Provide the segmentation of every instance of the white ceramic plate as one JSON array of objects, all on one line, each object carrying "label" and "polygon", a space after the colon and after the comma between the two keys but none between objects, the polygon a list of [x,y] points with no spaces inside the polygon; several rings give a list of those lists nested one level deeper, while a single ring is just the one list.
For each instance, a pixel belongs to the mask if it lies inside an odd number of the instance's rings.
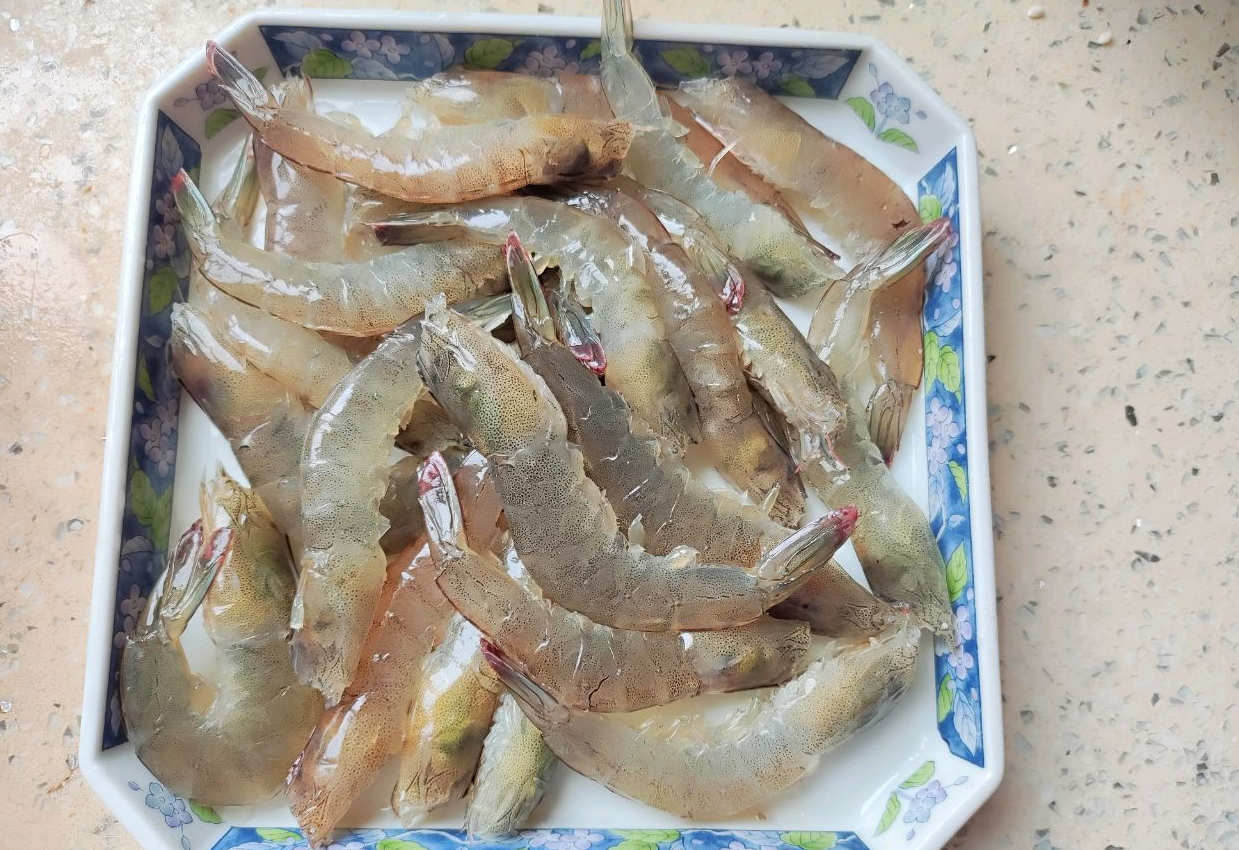
[{"label": "white ceramic plate", "polygon": [[[640,21],[636,27],[639,50],[652,75],[663,85],[706,74],[740,74],[783,96],[810,121],[873,161],[919,201],[924,217],[949,216],[956,232],[949,247],[931,259],[924,323],[928,335],[926,377],[893,469],[927,512],[946,561],[961,644],[926,644],[916,684],[888,717],[830,754],[810,777],[758,810],[715,824],[684,821],[615,795],[561,766],[530,831],[501,846],[557,850],[715,850],[940,847],[997,787],[1003,764],[987,454],[979,220],[975,143],[966,125],[893,52],[871,37],[781,29],[743,29]],[[200,53],[183,63],[148,94],[141,111],[127,222],[85,691],[80,762],[84,775],[120,820],[148,850],[268,850],[305,847],[281,798],[254,808],[211,811],[167,793],[138,761],[124,736],[115,688],[119,648],[160,572],[167,547],[193,519],[197,482],[219,459],[238,472],[225,441],[174,381],[166,354],[170,306],[187,288],[189,253],[169,208],[168,180],[183,165],[210,193],[220,186],[246,131],[227,99],[210,84]],[[361,110],[377,130],[393,120],[399,80],[417,79],[458,64],[546,74],[597,72],[597,19],[527,16],[291,11],[262,11],[239,20],[216,39],[252,68],[266,68],[267,82],[302,67],[315,77],[318,99]],[[353,810],[334,841],[347,850],[451,850],[461,844],[458,808],[442,813],[420,830],[401,830],[386,805],[391,782],[382,777]],[[792,305],[788,311],[804,325],[808,305]],[[192,656],[198,634],[186,637]]]}]

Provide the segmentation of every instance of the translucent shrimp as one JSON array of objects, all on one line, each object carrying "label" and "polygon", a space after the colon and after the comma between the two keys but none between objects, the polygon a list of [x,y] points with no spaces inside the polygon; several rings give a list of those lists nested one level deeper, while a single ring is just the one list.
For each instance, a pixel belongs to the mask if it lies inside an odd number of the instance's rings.
[{"label": "translucent shrimp", "polygon": [[652,81],[632,51],[632,16],[626,0],[604,0],[601,69],[603,88],[616,115],[641,125],[644,130],[634,138],[625,167],[640,183],[669,193],[699,210],[734,253],[752,265],[777,294],[793,297],[820,289],[843,275],[829,254],[773,206],[752,201],[744,192],[722,186],[712,178],[706,167],[680,139],[684,129],[663,115]]},{"label": "translucent shrimp", "polygon": [[294,663],[302,680],[323,692],[330,706],[336,702],[356,670],[363,644],[383,583],[386,562],[379,541],[389,524],[377,509],[387,487],[388,461],[396,434],[409,415],[423,386],[415,365],[418,346],[418,325],[415,321],[389,335],[340,382],[314,415],[305,439],[301,457],[303,540],[299,586],[292,614]]},{"label": "translucent shrimp", "polygon": [[[620,524],[630,527],[630,539],[656,555],[666,555],[682,544],[698,550],[702,558],[749,568],[758,563],[766,550],[789,538],[795,532],[774,522],[756,508],[705,487],[677,462],[661,457],[658,440],[632,434],[629,410],[619,395],[600,384],[587,365],[600,359],[601,347],[585,338],[579,341],[576,349],[567,350],[546,337],[562,325],[566,309],[558,310],[554,328],[549,328],[544,314],[547,307],[531,277],[513,273],[514,319],[525,362],[538,373],[564,410],[571,440],[580,447],[590,478],[600,486],[615,511]],[[894,620],[895,612],[890,605],[877,599],[832,560],[803,582],[787,600],[770,610],[774,615],[808,622],[815,633],[831,636],[860,636],[878,633]]]},{"label": "translucent shrimp", "polygon": [[912,681],[918,649],[918,629],[894,626],[875,640],[834,645],[833,651],[786,685],[754,697],[749,705],[708,726],[700,711],[670,716],[660,714],[635,726],[622,717],[580,711],[563,706],[491,647],[484,648],[489,663],[535,725],[541,729],[546,743],[567,765],[618,793],[679,816],[694,818],[726,817],[744,811],[797,782],[817,765],[823,755],[885,714]]},{"label": "translucent shrimp", "polygon": [[[732,318],[751,373],[794,431],[794,450],[802,464],[802,474],[829,505],[855,504],[861,516],[851,540],[874,592],[888,601],[909,604],[921,624],[941,635],[949,635],[952,619],[942,557],[924,514],[898,484],[868,436],[865,422],[855,405],[849,405],[836,377],[760,284],[749,279],[742,309]],[[731,264],[721,246],[696,215],[674,200],[648,192],[647,200],[720,288],[741,271]],[[896,240],[916,240],[918,230]],[[846,343],[840,340],[840,357]]]},{"label": "translucent shrimp", "polygon": [[[293,569],[286,542],[260,500],[221,471],[201,488],[202,517],[180,540],[165,571],[160,594],[125,645],[120,668],[122,708],[130,740],[136,744],[138,757],[169,791],[207,805],[243,805],[265,800],[279,791],[290,764],[309,735],[321,706],[318,695],[295,680],[288,649],[288,617],[293,595]],[[191,672],[179,640],[199,605],[203,608],[204,624],[219,662],[213,682],[206,682]]]},{"label": "translucent shrimp", "polygon": [[250,484],[273,515],[277,526],[296,540],[300,535],[301,505],[299,465],[301,447],[312,413],[295,395],[276,380],[253,368],[207,315],[195,307],[176,303],[172,309],[170,345],[175,371],[189,393],[228,440]]},{"label": "translucent shrimp", "polygon": [[[402,731],[419,686],[423,665],[432,647],[442,639],[453,610],[434,582],[437,570],[425,540],[416,540],[388,561],[385,586],[364,646],[362,662],[339,703],[325,712],[290,772],[286,794],[293,813],[311,846],[325,840],[356,798],[369,786],[384,763],[399,750]],[[492,533],[501,510],[490,492],[481,493],[476,459],[461,466],[459,489],[467,507],[467,530],[480,537]],[[416,488],[416,473],[410,483]]]},{"label": "translucent shrimp", "polygon": [[[255,146],[258,180],[266,205],[265,248],[300,260],[312,262],[337,262],[344,256],[345,244],[344,220],[347,202],[346,184],[331,175],[299,164],[286,158],[258,139]],[[279,108],[312,114],[310,82],[305,78],[293,75],[274,87],[273,96]]]},{"label": "translucent shrimp", "polygon": [[602,625],[651,631],[722,627],[749,622],[792,592],[798,583],[829,558],[831,536],[814,524],[770,550],[751,573],[730,565],[699,563],[695,552],[683,549],[663,558],[630,548],[599,488],[584,474],[581,454],[567,442],[565,418],[540,380],[498,341],[473,329],[455,313],[435,307],[423,323],[418,363],[428,388],[477,449],[491,459],[514,543],[527,569],[549,599]]},{"label": "translucent shrimp", "polygon": [[206,53],[209,71],[266,145],[297,163],[396,198],[419,203],[450,203],[509,193],[530,184],[552,183],[574,178],[608,176],[618,172],[632,138],[633,130],[627,122],[566,115],[541,116],[462,127],[443,127],[425,132],[415,139],[393,136],[379,137],[313,113],[282,107],[254,76],[226,51],[210,41]]},{"label": "translucent shrimp", "polygon": [[458,68],[443,72],[413,84],[406,95],[406,102],[429,113],[444,125],[476,124],[481,122],[543,116],[565,113],[599,119],[614,118],[597,77],[581,74],[565,74],[558,77],[540,77],[522,74]]},{"label": "translucent shrimp", "polygon": [[273,315],[310,328],[357,336],[371,336],[387,332],[424,310],[427,299],[441,292],[454,302],[499,291],[502,280],[502,261],[493,247],[475,242],[448,242],[415,246],[361,263],[314,263],[266,251],[224,233],[202,195],[182,170],[171,184],[193,254],[204,277],[226,292]]},{"label": "translucent shrimp", "polygon": [[592,307],[591,321],[609,352],[607,381],[624,395],[642,422],[666,441],[672,454],[681,454],[686,444],[697,440],[699,431],[692,395],[660,314],[653,290],[658,284],[643,255],[615,223],[543,198],[498,199],[399,217],[383,225],[385,238],[407,238],[438,227],[462,227],[475,236],[500,245],[515,231],[540,262],[556,266],[582,302]]},{"label": "translucent shrimp", "polygon": [[781,101],[749,82],[731,77],[716,79],[686,81],[671,96],[692,111],[696,119],[739,159],[781,191],[786,198],[823,227],[829,237],[855,256],[863,256],[885,247],[908,227],[920,222],[916,209],[903,190],[880,170],[850,148],[823,134]]},{"label": "translucent shrimp", "polygon": [[[529,582],[511,577],[492,555],[474,548],[465,535],[460,509],[444,460],[432,455],[422,470],[422,501],[432,553],[440,570],[439,587],[459,612],[564,704],[587,711],[631,711],[705,693],[745,689],[781,683],[800,672],[806,664],[810,638],[807,625],[762,617],[738,628],[699,632],[640,632],[604,627],[543,600]],[[841,544],[855,520],[855,513],[840,512],[835,528]]]},{"label": "translucent shrimp", "polygon": [[544,795],[552,772],[559,761],[543,740],[540,730],[529,720],[511,695],[503,694],[484,742],[481,756],[465,816],[464,829],[469,840],[495,840],[508,837],[524,826]]},{"label": "translucent shrimp", "polygon": [[[650,288],[697,406],[704,443],[720,472],[759,503],[778,488],[771,516],[785,525],[794,525],[804,513],[804,493],[793,464],[757,416],[725,306],[711,285],[647,207],[630,194],[614,189],[581,189],[568,199],[571,206],[614,219],[644,252],[659,284]],[[611,348],[603,339],[604,350]]]},{"label": "translucent shrimp", "polygon": [[464,796],[477,769],[483,743],[497,707],[502,688],[481,654],[482,635],[462,617],[452,617],[445,640],[427,658],[420,676],[420,687],[405,729],[399,776],[391,802],[395,812],[405,826],[411,826],[425,813]]}]

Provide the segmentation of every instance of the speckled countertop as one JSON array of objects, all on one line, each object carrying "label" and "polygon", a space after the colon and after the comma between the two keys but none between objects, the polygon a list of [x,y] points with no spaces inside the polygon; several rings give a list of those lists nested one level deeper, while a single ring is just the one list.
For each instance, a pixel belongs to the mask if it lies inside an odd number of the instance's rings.
[{"label": "speckled countertop", "polygon": [[[883,0],[665,3],[636,0],[637,16],[862,31],[877,34],[907,58],[974,127],[981,152],[991,449],[1008,763],[1005,784],[953,843],[956,848],[1239,848],[1239,460],[1236,456],[1239,377],[1239,3],[1207,0],[1198,5],[1043,0],[1044,17],[1030,18],[1030,3]],[[96,850],[136,846],[83,782],[75,767],[87,613],[123,217],[136,104],[146,87],[250,4],[9,0],[0,11],[0,433],[0,846]],[[418,3],[419,8],[536,11],[535,0]],[[550,0],[558,13],[596,14],[593,0]]]}]

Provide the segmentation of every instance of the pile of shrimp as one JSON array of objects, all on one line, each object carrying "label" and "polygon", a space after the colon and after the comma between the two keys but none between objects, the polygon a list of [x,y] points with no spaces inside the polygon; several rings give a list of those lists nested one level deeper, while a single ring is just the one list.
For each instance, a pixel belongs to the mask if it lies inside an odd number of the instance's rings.
[{"label": "pile of shrimp", "polygon": [[[758,88],[737,79],[699,80],[659,93],[634,54],[628,0],[604,0],[600,75],[548,78],[456,69],[407,86],[400,121],[376,135],[356,115],[320,109],[308,80],[293,76],[268,89],[229,52],[208,43],[207,68],[253,131],[214,202],[182,171],[172,186],[193,261],[190,289],[174,308],[170,349],[182,385],[231,445],[246,485],[220,472],[202,484],[201,515],[172,550],[160,592],[123,650],[123,714],[140,759],[170,791],[213,805],[252,804],[282,792],[308,841],[322,846],[391,759],[400,762],[390,804],[405,825],[463,799],[471,837],[507,836],[530,820],[559,762],[623,795],[689,819],[748,812],[800,779],[839,743],[884,715],[912,681],[923,630],[951,639],[944,565],[925,516],[888,470],[921,372],[919,318],[925,257],[950,235],[947,221],[921,223],[905,193],[879,170]],[[179,640],[199,607],[218,662],[208,680],[193,673]],[[751,691],[747,707],[707,724],[703,694]],[[786,315],[779,298],[819,298],[807,337]],[[832,556],[850,539],[865,575],[855,580]],[[827,506],[805,519],[810,495]]]}]

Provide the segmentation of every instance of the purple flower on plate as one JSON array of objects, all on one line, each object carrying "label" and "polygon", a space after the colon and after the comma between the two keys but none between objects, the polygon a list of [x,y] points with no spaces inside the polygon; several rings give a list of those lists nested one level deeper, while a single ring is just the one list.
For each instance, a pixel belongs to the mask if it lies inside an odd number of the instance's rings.
[{"label": "purple flower on plate", "polygon": [[950,665],[953,677],[958,681],[962,681],[967,677],[968,671],[974,667],[975,661],[971,653],[967,652],[963,644],[959,641],[957,636],[956,644],[947,657],[947,663]]},{"label": "purple flower on plate", "polygon": [[402,56],[409,54],[411,48],[407,45],[396,41],[391,35],[383,35],[379,40],[379,46],[377,49],[390,63],[395,64],[399,62]]},{"label": "purple flower on plate", "polygon": [[208,111],[225,103],[227,99],[227,95],[214,79],[198,84],[194,90],[194,95],[203,110]]},{"label": "purple flower on plate", "polygon": [[155,224],[152,229],[152,236],[153,248],[155,256],[161,259],[167,259],[174,256],[177,250],[176,237],[176,228],[170,224]]},{"label": "purple flower on plate", "polygon": [[947,793],[938,780],[933,780],[916,792],[903,819],[905,823],[924,823],[928,821],[935,806],[947,798]]},{"label": "purple flower on plate", "polygon": [[341,47],[346,51],[354,53],[359,57],[368,58],[373,58],[374,53],[381,50],[383,44],[378,40],[369,38],[359,31],[352,31],[349,36],[341,42]]},{"label": "purple flower on plate", "polygon": [[142,596],[140,585],[132,584],[127,595],[120,603],[118,607],[122,618],[122,628],[114,636],[114,645],[118,648],[123,648],[127,642],[128,638],[132,637],[136,624],[141,618],[145,610],[148,600]]},{"label": "purple flower on plate", "polygon": [[749,52],[742,50],[720,52],[717,57],[720,68],[726,76],[747,75],[753,73],[753,65],[749,58]]},{"label": "purple flower on plate", "polygon": [[927,456],[929,468],[929,475],[936,478],[942,467],[947,463],[949,459],[946,448],[946,444],[938,437],[934,437],[927,448]]},{"label": "purple flower on plate", "polygon": [[521,836],[528,839],[528,846],[548,850],[589,850],[592,846],[605,840],[604,836],[598,833],[583,829],[571,830],[526,830],[521,832]]},{"label": "purple flower on plate", "polygon": [[181,219],[172,194],[166,192],[154,202],[156,211],[160,216],[164,225],[174,225],[179,223]]},{"label": "purple flower on plate", "polygon": [[529,75],[544,77],[556,77],[565,73],[570,74],[579,73],[579,63],[566,61],[556,45],[548,45],[540,51],[532,51],[525,57],[524,66],[521,71]]},{"label": "purple flower on plate", "polygon": [[155,414],[149,421],[139,425],[139,434],[144,442],[144,450],[148,458],[156,464],[160,475],[167,475],[175,459],[175,447],[173,442],[177,425],[177,403],[171,399],[168,403],[157,405]]},{"label": "purple flower on plate", "polygon": [[929,409],[926,416],[926,425],[936,442],[938,442],[944,447],[951,444],[958,436],[960,432],[960,426],[954,421],[955,411],[942,403],[937,397],[931,399]]},{"label": "purple flower on plate", "polygon": [[169,828],[177,828],[192,822],[192,817],[188,811],[185,802],[180,798],[168,791],[160,784],[156,782],[151,782],[148,787],[148,793],[145,799],[145,803],[148,807],[159,810]]},{"label": "purple flower on plate", "polygon": [[772,52],[767,51],[762,53],[755,59],[751,63],[752,69],[758,79],[766,79],[780,70],[783,66],[783,62],[775,58]]},{"label": "purple flower on plate", "polygon": [[972,639],[974,632],[974,628],[970,618],[970,613],[967,607],[961,605],[955,609],[955,630],[963,642]]},{"label": "purple flower on plate", "polygon": [[879,113],[895,120],[903,124],[909,123],[910,98],[898,96],[889,83],[881,83],[878,88],[872,91],[870,97]]},{"label": "purple flower on plate", "polygon": [[365,845],[362,842],[354,840],[346,840],[343,842],[334,842],[326,846],[325,850],[364,850]]}]

